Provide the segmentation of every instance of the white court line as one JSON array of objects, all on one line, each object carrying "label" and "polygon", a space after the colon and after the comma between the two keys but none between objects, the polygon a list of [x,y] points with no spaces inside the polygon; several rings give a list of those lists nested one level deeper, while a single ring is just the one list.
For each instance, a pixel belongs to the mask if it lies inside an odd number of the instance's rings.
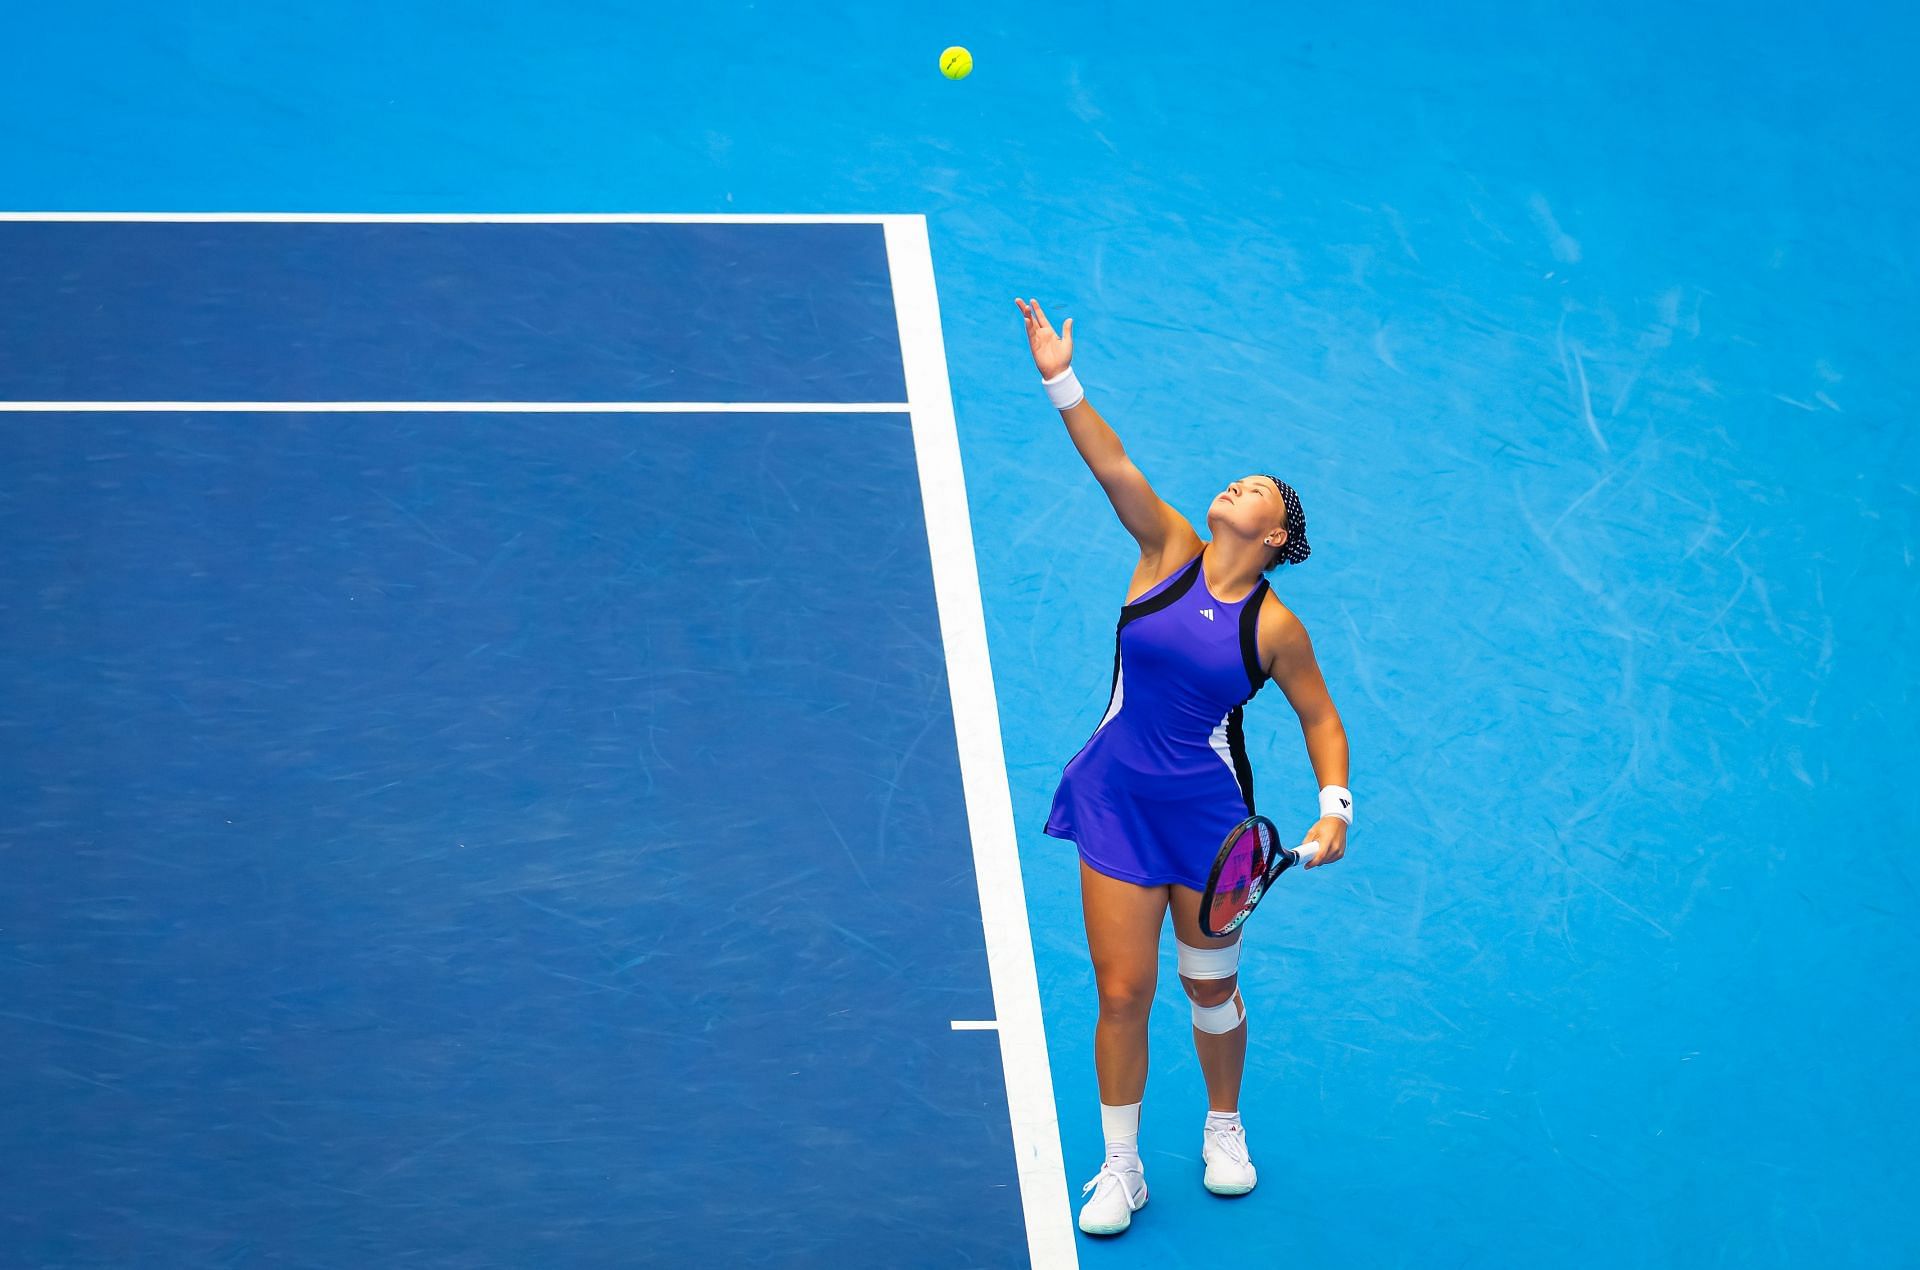
[{"label": "white court line", "polygon": [[1031,1262],[1045,1270],[1078,1266],[1063,1159],[988,647],[926,222],[918,215],[886,218],[885,230],[932,565],[985,938]]},{"label": "white court line", "polygon": [[952,1020],[949,1025],[953,1031],[967,1031],[996,1030],[999,1025],[997,1020]]},{"label": "white court line", "polygon": [[908,413],[908,403],[601,402],[431,401],[372,402],[354,401],[18,401],[0,401],[0,412],[132,412],[359,413],[817,413],[829,414]]},{"label": "white court line", "polygon": [[568,224],[882,224],[901,218],[886,214],[681,214],[575,213],[553,214],[527,213],[352,213],[330,212],[129,212],[61,211],[21,212],[0,212],[0,222],[110,222],[259,223]]}]

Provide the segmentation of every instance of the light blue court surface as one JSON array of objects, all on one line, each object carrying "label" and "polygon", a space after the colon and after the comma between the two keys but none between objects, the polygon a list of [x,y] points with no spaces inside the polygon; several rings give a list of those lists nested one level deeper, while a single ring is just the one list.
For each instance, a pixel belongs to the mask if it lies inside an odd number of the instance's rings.
[{"label": "light blue court surface", "polygon": [[[1128,5],[1007,6],[334,6],[297,15],[223,4],[78,8],[16,19],[0,53],[0,210],[924,215],[968,515],[939,515],[922,412],[883,249],[717,238],[625,263],[569,233],[441,260],[484,234],[158,246],[128,228],[5,225],[0,396],[40,407],[0,414],[0,1028],[4,1258],[25,1265],[1008,1265],[1206,1265],[1230,1242],[1249,1263],[1305,1267],[1899,1265],[1917,1260],[1914,1062],[1916,512],[1915,17],[1893,6],[1363,6],[1330,13]],[[1078,373],[1159,490],[1191,516],[1232,476],[1275,470],[1301,491],[1316,552],[1275,586],[1308,627],[1352,740],[1359,818],[1346,861],[1295,879],[1247,934],[1248,1125],[1263,1185],[1232,1204],[1198,1186],[1202,1087],[1167,949],[1141,1140],[1154,1200],[1118,1242],[1074,1237],[1071,1200],[1099,1162],[1092,991],[1070,848],[1038,833],[1055,780],[1103,707],[1130,546],[1035,385],[1012,297],[1076,318]],[[1023,892],[1057,1161],[1040,1204],[1001,974],[966,702],[942,589],[965,575],[991,660],[993,760]],[[715,414],[74,410],[138,400],[710,403]],[[1314,788],[1289,710],[1269,692],[1247,718],[1263,811],[1304,830]],[[716,816],[753,863],[694,901]],[[950,84],[933,65],[946,44],[972,47],[975,75]]]}]

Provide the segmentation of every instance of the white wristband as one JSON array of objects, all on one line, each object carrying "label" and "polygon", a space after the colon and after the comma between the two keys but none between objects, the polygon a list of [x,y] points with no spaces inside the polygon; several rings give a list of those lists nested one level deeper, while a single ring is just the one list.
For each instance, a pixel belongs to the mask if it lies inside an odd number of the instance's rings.
[{"label": "white wristband", "polygon": [[1042,379],[1043,385],[1052,404],[1056,409],[1065,410],[1079,403],[1085,395],[1070,365],[1056,376]]},{"label": "white wristband", "polygon": [[1347,787],[1330,785],[1321,789],[1319,795],[1320,818],[1335,817],[1352,826],[1352,793]]}]

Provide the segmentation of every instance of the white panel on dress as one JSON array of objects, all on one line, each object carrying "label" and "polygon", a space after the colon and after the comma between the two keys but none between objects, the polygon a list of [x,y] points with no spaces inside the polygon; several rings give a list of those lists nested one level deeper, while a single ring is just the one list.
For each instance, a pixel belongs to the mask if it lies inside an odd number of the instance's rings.
[{"label": "white panel on dress", "polygon": [[1124,694],[1124,659],[1118,661],[1114,688],[1108,709],[1095,730],[1096,734],[1113,718],[1117,715],[1121,708]]},{"label": "white panel on dress", "polygon": [[1227,736],[1228,719],[1232,718],[1230,714],[1223,718],[1213,731],[1209,739],[1212,748],[1226,765],[1230,773],[1234,774],[1237,785],[1238,777]]}]

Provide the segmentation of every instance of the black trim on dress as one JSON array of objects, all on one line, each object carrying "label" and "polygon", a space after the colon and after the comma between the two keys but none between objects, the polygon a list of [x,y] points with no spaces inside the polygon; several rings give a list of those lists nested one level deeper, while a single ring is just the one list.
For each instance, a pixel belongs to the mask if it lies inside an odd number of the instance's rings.
[{"label": "black trim on dress", "polygon": [[1259,654],[1257,639],[1257,626],[1260,609],[1269,585],[1263,577],[1250,595],[1241,611],[1239,627],[1240,643],[1243,663],[1249,678],[1250,694],[1248,700],[1263,687],[1266,679]]},{"label": "black trim on dress", "polygon": [[1257,626],[1260,609],[1269,585],[1263,577],[1242,606],[1239,624],[1239,638],[1244,668],[1249,680],[1249,693],[1242,703],[1231,711],[1226,720],[1226,736],[1232,765],[1249,817],[1255,813],[1252,767],[1245,745],[1243,725],[1243,707],[1255,697],[1267,681],[1258,655]]},{"label": "black trim on dress", "polygon": [[1245,743],[1242,723],[1243,717],[1243,707],[1237,707],[1227,716],[1226,735],[1233,768],[1248,815],[1254,815],[1253,774]]},{"label": "black trim on dress", "polygon": [[1182,571],[1166,589],[1153,596],[1123,606],[1116,632],[1132,621],[1169,607],[1188,592],[1199,574],[1202,557],[1197,555]]}]

